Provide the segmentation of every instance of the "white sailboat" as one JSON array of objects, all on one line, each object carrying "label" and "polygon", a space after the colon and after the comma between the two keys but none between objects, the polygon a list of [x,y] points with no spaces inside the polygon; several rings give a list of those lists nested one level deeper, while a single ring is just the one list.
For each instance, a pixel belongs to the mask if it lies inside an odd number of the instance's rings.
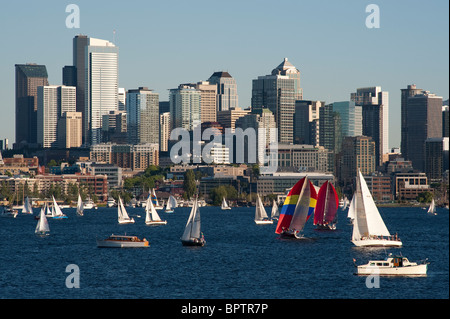
[{"label": "white sailboat", "polygon": [[279,211],[278,206],[275,200],[273,200],[273,203],[271,213],[271,219],[274,220],[278,220],[279,216]]},{"label": "white sailboat", "polygon": [[29,197],[26,197],[24,200],[24,206],[22,210],[22,213],[25,214],[33,214],[31,202],[30,203]]},{"label": "white sailboat", "polygon": [[121,224],[131,224],[135,222],[134,219],[129,217],[121,199],[119,195],[118,215],[118,223]]},{"label": "white sailboat", "polygon": [[57,203],[54,197],[55,196],[52,196],[53,198],[53,199],[52,218],[56,219],[60,219],[67,218],[67,216],[63,213],[61,209]]},{"label": "white sailboat", "polygon": [[168,213],[173,213],[175,208],[177,207],[177,202],[174,196],[170,195],[166,206],[165,212]]},{"label": "white sailboat", "polygon": [[147,200],[146,206],[145,211],[146,209],[146,217],[145,221],[146,225],[163,225],[167,224],[167,220],[161,220],[153,204],[150,195]]},{"label": "white sailboat", "polygon": [[190,213],[184,232],[181,238],[181,241],[184,246],[204,246],[205,242],[206,242],[202,233],[201,229],[200,210],[198,208],[198,203],[196,199]]},{"label": "white sailboat", "polygon": [[40,212],[40,216],[35,230],[35,234],[42,236],[48,236],[50,231],[49,226],[45,213],[45,208],[43,207]]},{"label": "white sailboat", "polygon": [[354,215],[352,241],[357,247],[372,247],[376,246],[391,247],[398,247],[402,246],[402,242],[397,237],[397,235],[391,236],[375,204],[365,181],[360,171],[358,173],[356,190],[352,201],[355,200],[355,204]]},{"label": "white sailboat", "polygon": [[432,214],[437,215],[436,210],[435,202],[433,198],[427,212],[430,214]]},{"label": "white sailboat", "polygon": [[255,213],[255,218],[254,220],[256,224],[273,224],[273,220],[269,219],[264,207],[261,199],[258,193],[257,196],[256,206]]},{"label": "white sailboat", "polygon": [[224,197],[222,201],[221,208],[223,210],[231,210],[231,209],[228,205]]},{"label": "white sailboat", "polygon": [[78,216],[82,216],[84,215],[83,210],[84,212],[84,205],[80,195],[79,193],[77,205],[76,212]]}]

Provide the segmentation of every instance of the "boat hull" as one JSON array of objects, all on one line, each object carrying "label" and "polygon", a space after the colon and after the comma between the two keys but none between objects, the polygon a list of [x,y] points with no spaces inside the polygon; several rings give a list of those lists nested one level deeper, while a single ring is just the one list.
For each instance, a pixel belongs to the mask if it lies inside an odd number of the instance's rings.
[{"label": "boat hull", "polygon": [[146,225],[153,226],[162,225],[166,225],[167,223],[168,222],[164,220],[164,221],[162,220],[160,221],[154,221],[146,222]]},{"label": "boat hull", "polygon": [[203,240],[192,239],[190,240],[181,240],[183,246],[203,246],[205,245],[205,241]]},{"label": "boat hull", "polygon": [[357,267],[357,275],[365,275],[363,276],[369,275],[392,276],[427,276],[427,264],[419,264],[421,265],[416,265],[400,267],[381,267],[362,265]]},{"label": "boat hull", "polygon": [[223,207],[220,209],[225,210],[231,210],[231,208],[229,207]]},{"label": "boat hull", "polygon": [[97,247],[102,248],[140,248],[149,247],[149,241],[131,242],[120,241],[102,240],[97,240]]},{"label": "boat hull", "polygon": [[331,224],[323,225],[317,224],[316,227],[317,230],[336,230],[336,226],[335,224]]},{"label": "boat hull", "polygon": [[120,224],[134,224],[135,222],[133,218],[129,220],[123,220],[117,222]]},{"label": "boat hull", "polygon": [[273,220],[255,220],[255,222],[257,225],[272,224],[273,224]]},{"label": "boat hull", "polygon": [[402,242],[398,240],[377,239],[365,239],[363,240],[352,240],[353,244],[358,247],[400,247],[402,246]]}]

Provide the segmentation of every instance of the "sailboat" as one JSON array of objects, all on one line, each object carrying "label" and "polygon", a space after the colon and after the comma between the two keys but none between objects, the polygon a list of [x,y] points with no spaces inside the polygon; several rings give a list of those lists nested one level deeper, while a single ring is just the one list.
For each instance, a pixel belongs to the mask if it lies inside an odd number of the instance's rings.
[{"label": "sailboat", "polygon": [[58,204],[57,204],[55,199],[52,195],[53,199],[52,217],[52,218],[56,219],[60,219],[67,218],[67,217],[62,211]]},{"label": "sailboat", "polygon": [[437,215],[436,210],[436,208],[434,198],[433,198],[427,212],[431,214]]},{"label": "sailboat", "polygon": [[177,207],[177,202],[174,196],[170,195],[166,206],[165,212],[168,213],[173,213],[175,208]]},{"label": "sailboat", "polygon": [[271,219],[274,220],[278,220],[279,216],[279,211],[278,206],[275,200],[273,200],[273,203],[271,213]]},{"label": "sailboat", "polygon": [[255,213],[255,219],[254,219],[256,224],[273,224],[273,220],[269,219],[264,207],[261,199],[258,193],[257,196],[256,206]]},{"label": "sailboat", "polygon": [[376,246],[389,247],[398,247],[402,246],[402,242],[397,237],[397,235],[391,236],[375,204],[365,181],[360,171],[358,171],[358,176],[356,186],[356,190],[352,201],[355,199],[354,208],[355,217],[353,223],[353,227],[352,242],[359,247],[372,247]]},{"label": "sailboat", "polygon": [[131,224],[135,222],[134,219],[129,217],[121,199],[119,195],[118,215],[118,223],[121,224]]},{"label": "sailboat", "polygon": [[353,196],[352,200],[351,200],[347,216],[350,220],[350,221],[353,225],[353,221],[354,219],[356,214],[355,213],[355,206],[356,198],[357,197]]},{"label": "sailboat", "polygon": [[327,180],[319,189],[317,202],[314,213],[314,225],[317,225],[317,228],[319,229],[336,230],[337,213],[339,202],[338,196],[336,191],[332,184]]},{"label": "sailboat", "polygon": [[199,211],[198,205],[197,198],[196,198],[188,219],[184,232],[181,238],[181,241],[184,246],[204,246],[206,242],[202,233],[201,230],[200,209]]},{"label": "sailboat", "polygon": [[146,217],[145,221],[146,225],[163,225],[167,224],[167,221],[161,219],[158,214],[153,204],[150,195],[147,200],[146,206],[145,211],[146,209]]},{"label": "sailboat", "polygon": [[306,176],[294,185],[288,194],[281,210],[280,215],[275,233],[279,234],[284,237],[302,238],[298,235],[303,229],[305,224],[313,212],[316,205],[317,195],[314,185],[310,182]]},{"label": "sailboat", "polygon": [[40,236],[48,236],[50,231],[49,226],[45,213],[45,208],[43,207],[40,212],[40,217],[37,224],[35,231],[35,235],[36,234]]},{"label": "sailboat", "polygon": [[22,213],[25,214],[33,214],[32,206],[28,196],[24,200],[24,206],[22,210]]},{"label": "sailboat", "polygon": [[84,215],[83,210],[84,212],[84,205],[80,195],[79,193],[77,205],[76,212],[78,216],[82,216]]},{"label": "sailboat", "polygon": [[152,189],[151,195],[151,199],[155,209],[158,210],[162,210],[164,207],[164,205],[160,205],[159,203],[154,189]]},{"label": "sailboat", "polygon": [[221,208],[223,210],[231,210],[231,209],[228,205],[224,197],[222,201]]}]

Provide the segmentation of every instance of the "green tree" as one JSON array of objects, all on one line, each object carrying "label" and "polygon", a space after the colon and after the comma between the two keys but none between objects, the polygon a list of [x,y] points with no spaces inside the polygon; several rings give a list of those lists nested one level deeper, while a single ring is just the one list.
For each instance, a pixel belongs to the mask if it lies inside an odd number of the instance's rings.
[{"label": "green tree", "polygon": [[196,192],[196,184],[195,175],[193,171],[194,170],[187,170],[184,175],[183,188],[184,192],[185,191],[184,196],[188,199],[190,199]]}]

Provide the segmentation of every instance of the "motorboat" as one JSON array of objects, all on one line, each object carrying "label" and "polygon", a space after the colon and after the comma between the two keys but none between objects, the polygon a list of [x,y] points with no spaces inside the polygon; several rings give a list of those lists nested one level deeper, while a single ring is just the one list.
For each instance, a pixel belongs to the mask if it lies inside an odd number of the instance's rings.
[{"label": "motorboat", "polygon": [[367,264],[363,265],[357,265],[357,275],[369,275],[392,276],[426,276],[427,274],[428,263],[426,260],[418,263],[414,262],[410,262],[406,257],[402,256],[395,256],[391,254],[384,260],[370,260]]},{"label": "motorboat", "polygon": [[140,239],[136,236],[116,235],[113,234],[106,239],[102,240],[97,240],[97,247],[102,248],[132,248],[149,247],[149,242],[145,239]]}]

